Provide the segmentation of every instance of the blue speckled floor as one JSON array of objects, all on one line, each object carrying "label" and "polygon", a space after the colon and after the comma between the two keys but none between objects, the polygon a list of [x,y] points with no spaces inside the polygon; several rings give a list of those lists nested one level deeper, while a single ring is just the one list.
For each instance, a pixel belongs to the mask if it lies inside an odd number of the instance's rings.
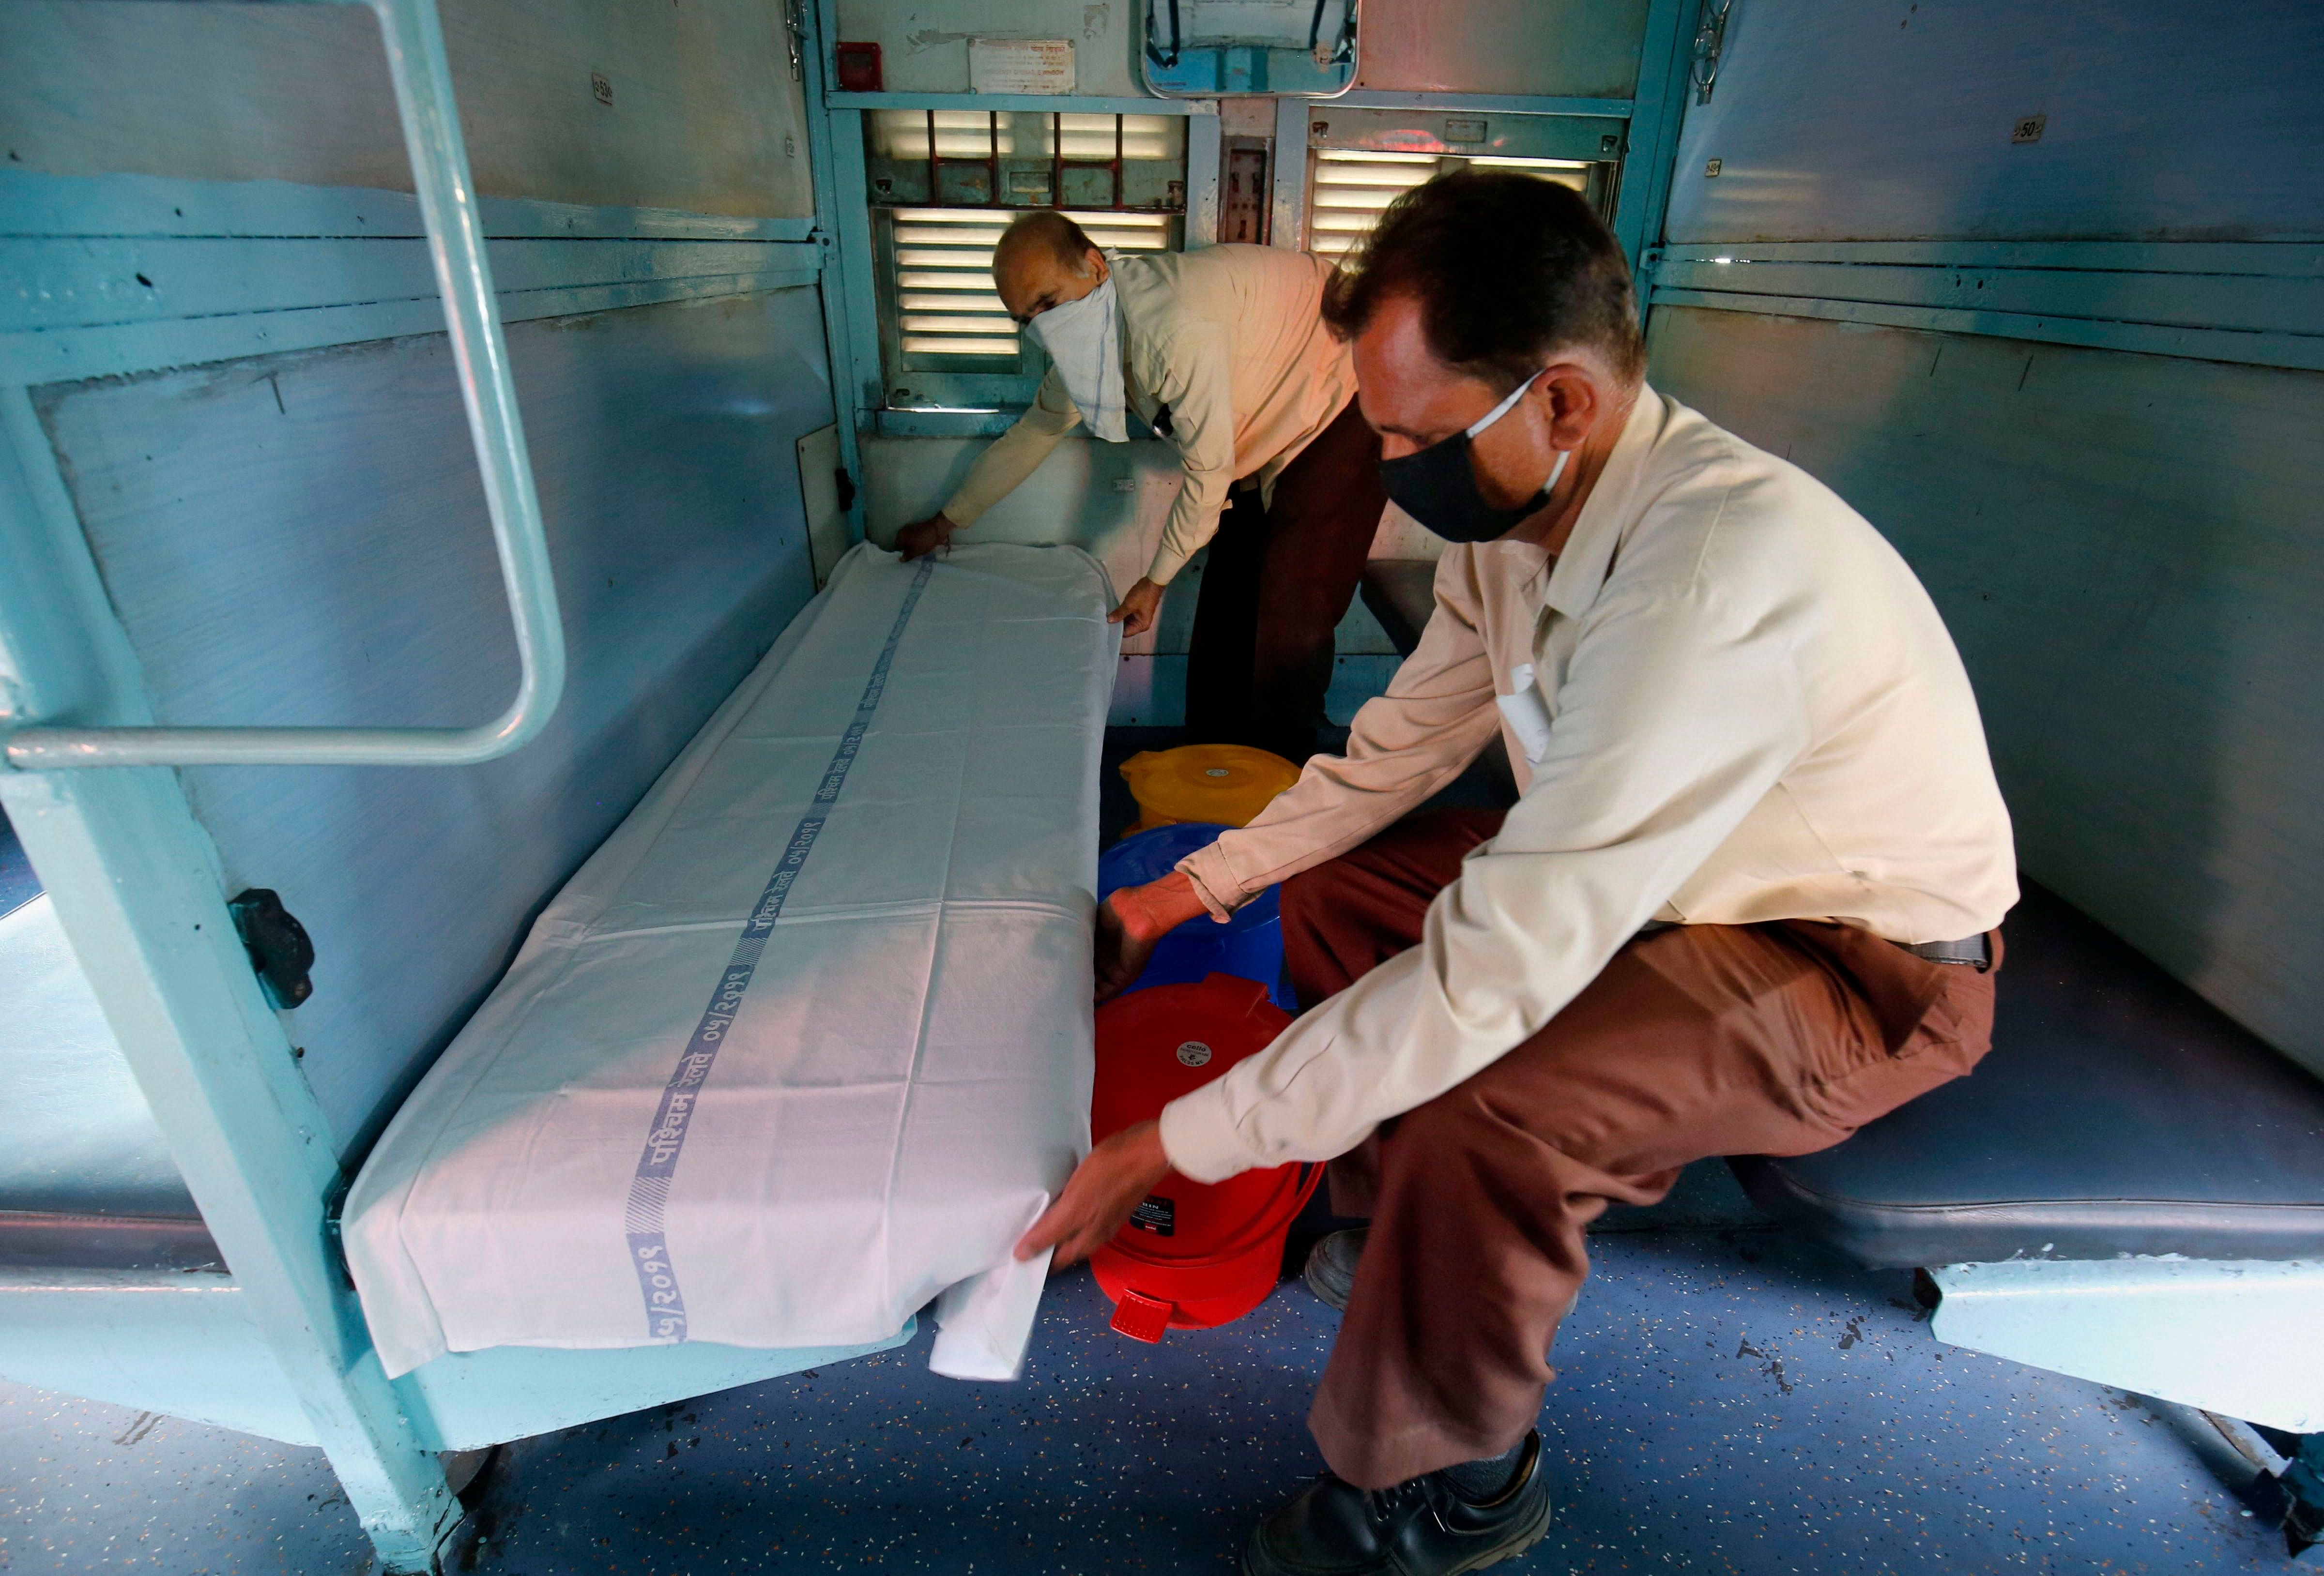
[{"label": "blue speckled floor", "polygon": [[[1560,1491],[1553,1536],[1509,1572],[2080,1571],[2190,1573],[2286,1571],[2275,1536],[2237,1502],[2225,1451],[2181,1411],[1937,1344],[1912,1303],[1906,1275],[1859,1270],[1773,1231],[1637,1231],[1595,1238],[1600,1267],[1567,1327],[1543,1424]],[[477,1494],[474,1533],[452,1568],[507,1576],[905,1571],[965,1572],[1225,1571],[1245,1526],[1317,1467],[1300,1419],[1335,1320],[1294,1282],[1240,1324],[1143,1348],[1110,1334],[1095,1286],[1078,1270],[1052,1284],[1024,1380],[1012,1387],[944,1381],[925,1369],[927,1336],[899,1352],[526,1442],[508,1449]],[[368,1569],[365,1546],[318,1453],[0,1386],[0,1571],[32,1572],[351,1573]]]}]

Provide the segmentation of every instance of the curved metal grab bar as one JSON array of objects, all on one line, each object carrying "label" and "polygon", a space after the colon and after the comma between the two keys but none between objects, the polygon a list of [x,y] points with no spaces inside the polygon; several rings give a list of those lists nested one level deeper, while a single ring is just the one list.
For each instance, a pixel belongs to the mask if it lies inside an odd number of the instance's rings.
[{"label": "curved metal grab bar", "polygon": [[17,770],[195,764],[461,765],[487,760],[513,751],[540,734],[560,701],[567,671],[563,631],[535,487],[503,339],[435,0],[353,0],[371,6],[382,29],[413,175],[492,521],[521,668],[517,696],[499,718],[472,728],[265,727],[29,727],[7,738],[5,760]]}]

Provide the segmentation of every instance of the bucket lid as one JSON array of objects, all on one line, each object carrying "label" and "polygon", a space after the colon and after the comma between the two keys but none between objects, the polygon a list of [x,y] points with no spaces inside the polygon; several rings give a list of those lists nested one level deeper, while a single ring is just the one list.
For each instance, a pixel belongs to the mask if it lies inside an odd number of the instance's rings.
[{"label": "bucket lid", "polygon": [[1168,1102],[1215,1079],[1231,1066],[1267,1046],[1293,1019],[1273,1003],[1262,983],[1215,972],[1198,983],[1163,985],[1118,998],[1097,1009],[1095,1023],[1095,1066],[1092,1111],[1093,1139],[1101,1139],[1137,1122],[1155,1119]]},{"label": "bucket lid", "polygon": [[1250,747],[1221,744],[1198,744],[1157,752],[1139,752],[1119,769],[1141,806],[1153,816],[1171,821],[1215,823],[1234,828],[1248,825],[1273,798],[1297,781],[1301,769],[1277,754]]}]

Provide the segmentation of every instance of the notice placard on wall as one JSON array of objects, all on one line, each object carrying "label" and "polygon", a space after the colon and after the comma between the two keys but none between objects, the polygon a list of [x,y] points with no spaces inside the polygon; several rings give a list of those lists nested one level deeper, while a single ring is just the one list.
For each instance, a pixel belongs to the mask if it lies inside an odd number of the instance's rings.
[{"label": "notice placard on wall", "polygon": [[1074,44],[1071,40],[1029,40],[973,38],[969,41],[970,82],[973,92],[996,94],[1069,95],[1075,90]]}]

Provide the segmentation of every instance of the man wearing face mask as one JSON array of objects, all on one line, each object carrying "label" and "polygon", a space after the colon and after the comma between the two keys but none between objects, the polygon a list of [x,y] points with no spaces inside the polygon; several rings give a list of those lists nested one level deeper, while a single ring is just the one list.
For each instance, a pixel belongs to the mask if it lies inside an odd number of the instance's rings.
[{"label": "man wearing face mask", "polygon": [[1105,442],[1126,442],[1130,411],[1178,449],[1185,473],[1150,567],[1110,615],[1132,637],[1152,627],[1167,585],[1215,532],[1238,478],[1255,479],[1258,493],[1239,502],[1205,570],[1189,662],[1188,726],[1201,739],[1253,744],[1302,760],[1309,751],[1333,667],[1333,632],[1351,600],[1385,504],[1378,475],[1379,440],[1354,406],[1355,382],[1346,346],[1323,326],[1320,306],[1332,265],[1310,254],[1256,245],[1221,245],[1183,253],[1107,256],[1065,215],[1038,211],[1016,220],[995,248],[993,272],[1001,300],[1053,363],[1033,405],[982,455],[938,515],[903,528],[896,545],[908,559],[941,548],[1026,478],[1077,424]]},{"label": "man wearing face mask", "polygon": [[[1331,1161],[1334,1207],[1372,1224],[1318,1244],[1307,1279],[1345,1317],[1309,1416],[1330,1472],[1259,1526],[1243,1553],[1246,1573],[1447,1572],[1481,1568],[1540,1538],[1551,1515],[1535,1422],[1552,1369],[1545,1356],[1588,1270],[1585,1229],[1610,1203],[1653,1203],[1692,1160],[1732,1153],[1807,1154],[1973,1067],[1989,1044],[1999,921],[2016,897],[2011,837],[1967,677],[1936,610],[1899,555],[1828,488],[1647,387],[1628,272],[1615,242],[1579,197],[1526,176],[1448,175],[1397,199],[1326,312],[1352,345],[1364,415],[1382,435],[1389,496],[1452,541],[1437,570],[1434,617],[1387,693],[1359,713],[1346,759],[1320,757],[1256,821],[1101,909],[1100,994],[1133,978],[1157,935],[1206,909],[1220,916],[1278,881],[1288,963],[1306,1012],[1267,1050],[1095,1149],[1018,1249],[1075,1258],[1104,1240],[1169,1170],[1203,1182],[1291,1160]],[[1412,811],[1499,736],[1523,792],[1508,814]]]}]

